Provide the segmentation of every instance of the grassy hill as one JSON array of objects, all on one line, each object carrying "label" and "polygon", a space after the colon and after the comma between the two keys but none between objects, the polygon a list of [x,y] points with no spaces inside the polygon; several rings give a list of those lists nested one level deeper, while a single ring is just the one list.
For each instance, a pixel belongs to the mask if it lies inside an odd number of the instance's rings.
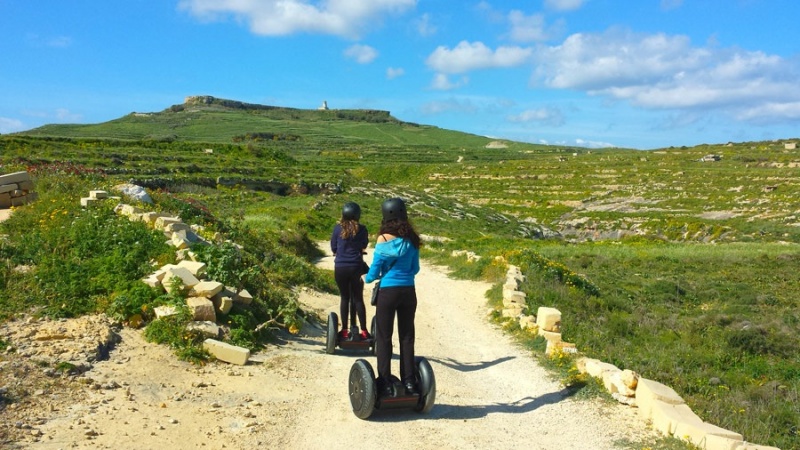
[{"label": "grassy hill", "polygon": [[[415,225],[426,237],[425,256],[452,267],[454,275],[500,281],[505,271],[494,262],[496,256],[524,268],[528,281],[526,287],[529,311],[548,305],[563,311],[563,336],[587,354],[674,386],[704,420],[743,433],[748,441],[788,448],[799,448],[800,398],[800,270],[800,217],[798,213],[800,152],[785,145],[796,140],[714,144],[643,151],[624,149],[593,150],[503,141],[397,120],[387,112],[368,110],[299,110],[200,97],[155,113],[133,113],[112,121],[90,125],[50,125],[22,133],[0,136],[0,162],[5,172],[27,168],[40,176],[39,189],[61,190],[58,177],[67,172],[93,173],[83,181],[100,189],[128,179],[149,187],[171,206],[196,205],[226,224],[264,234],[287,248],[301,249],[303,239],[326,239],[344,201],[361,203],[364,223],[374,232],[379,228],[380,201],[393,195],[407,198]],[[453,250],[469,250],[481,256],[476,262],[453,254]],[[309,282],[313,277],[294,274],[291,282]]]}]

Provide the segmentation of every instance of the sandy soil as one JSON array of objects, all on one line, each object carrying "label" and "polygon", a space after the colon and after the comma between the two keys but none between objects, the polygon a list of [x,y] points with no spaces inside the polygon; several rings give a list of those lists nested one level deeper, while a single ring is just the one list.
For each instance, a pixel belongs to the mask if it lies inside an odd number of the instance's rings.
[{"label": "sandy soil", "polygon": [[[214,363],[199,368],[177,360],[168,348],[144,342],[140,330],[118,329],[121,339],[106,360],[94,363],[91,369],[80,377],[49,378],[32,389],[30,399],[0,411],[0,434],[0,447],[56,449],[143,449],[172,448],[245,449],[259,447],[313,449],[319,448],[446,449],[522,448],[529,449],[597,449],[642,448],[634,444],[655,439],[655,433],[637,416],[635,408],[598,401],[574,400],[525,352],[488,321],[485,294],[489,284],[449,279],[443,269],[424,264],[418,278],[417,353],[428,358],[435,372],[437,387],[436,404],[427,415],[409,411],[377,412],[367,421],[354,417],[348,398],[347,378],[352,363],[361,356],[374,365],[374,356],[338,349],[334,355],[325,354],[325,332],[322,325],[307,325],[298,336],[289,337],[257,353],[245,367]],[[301,293],[300,302],[326,319],[330,311],[338,312],[338,297],[307,291]],[[36,379],[33,368],[16,380]],[[329,256],[318,263],[324,267],[333,267]],[[15,322],[3,326],[26,326]],[[368,320],[374,310],[368,306]]]}]

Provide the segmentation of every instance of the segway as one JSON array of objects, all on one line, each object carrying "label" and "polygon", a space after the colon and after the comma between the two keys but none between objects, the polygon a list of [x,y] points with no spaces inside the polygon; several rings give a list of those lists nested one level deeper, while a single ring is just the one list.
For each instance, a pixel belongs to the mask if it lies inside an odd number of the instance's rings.
[{"label": "segway", "polygon": [[349,396],[354,414],[361,419],[367,420],[375,410],[406,409],[412,409],[419,413],[428,413],[435,403],[436,385],[433,369],[427,360],[423,357],[416,357],[415,361],[417,370],[416,381],[420,393],[411,395],[407,394],[400,380],[393,376],[391,383],[391,395],[378,396],[378,387],[372,366],[364,359],[357,359],[351,368],[349,376]]},{"label": "segway", "polygon": [[342,339],[339,335],[338,331],[339,327],[338,316],[335,312],[330,312],[328,319],[326,351],[327,354],[334,354],[337,347],[348,350],[364,350],[369,351],[372,355],[376,354],[375,343],[376,317],[373,316],[370,331],[371,337],[367,339],[361,339],[359,329],[356,323],[356,314],[353,295],[350,295],[350,336],[346,339]]}]

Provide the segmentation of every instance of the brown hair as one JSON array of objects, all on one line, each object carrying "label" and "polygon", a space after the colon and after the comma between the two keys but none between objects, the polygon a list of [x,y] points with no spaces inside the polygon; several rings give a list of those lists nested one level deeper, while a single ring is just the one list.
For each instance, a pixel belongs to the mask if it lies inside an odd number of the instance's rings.
[{"label": "brown hair", "polygon": [[346,239],[351,238],[356,236],[359,230],[359,222],[356,220],[340,220],[341,231],[340,236],[341,238]]},{"label": "brown hair", "polygon": [[405,238],[409,240],[415,248],[419,249],[422,244],[421,239],[409,221],[402,219],[391,219],[382,221],[379,234],[389,234]]}]

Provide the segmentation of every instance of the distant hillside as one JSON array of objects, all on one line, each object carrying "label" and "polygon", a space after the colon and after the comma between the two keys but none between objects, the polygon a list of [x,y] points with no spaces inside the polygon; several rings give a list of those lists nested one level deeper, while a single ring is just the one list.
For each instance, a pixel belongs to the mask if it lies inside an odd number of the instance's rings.
[{"label": "distant hillside", "polygon": [[[181,104],[173,105],[160,112],[133,112],[123,117],[99,124],[50,124],[17,135],[44,137],[165,141],[187,141],[219,143],[245,142],[249,140],[279,140],[302,141],[305,146],[371,145],[434,148],[484,148],[493,140],[486,137],[401,121],[395,118],[387,111],[364,109],[300,109],[253,104],[207,96],[190,96]],[[528,147],[544,147],[527,144],[519,144]]]}]

